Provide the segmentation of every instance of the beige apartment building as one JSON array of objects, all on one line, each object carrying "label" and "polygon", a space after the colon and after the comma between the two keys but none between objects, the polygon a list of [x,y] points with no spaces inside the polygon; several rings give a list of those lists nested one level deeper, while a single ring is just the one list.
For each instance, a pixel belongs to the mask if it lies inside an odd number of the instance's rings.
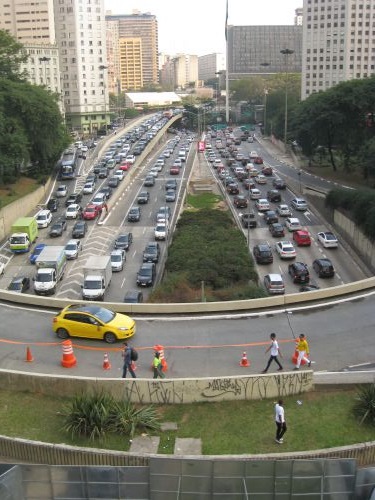
[{"label": "beige apartment building", "polygon": [[[133,14],[127,15],[115,15],[107,14],[105,18],[107,27],[108,66],[114,73],[113,81],[121,81],[120,69],[119,50],[120,39],[123,45],[126,39],[132,40],[137,39],[141,39],[141,48],[142,56],[141,60],[143,85],[153,84],[157,84],[159,80],[158,73],[158,25],[156,17],[149,13],[134,12]],[[114,84],[109,84],[115,89]]]},{"label": "beige apartment building", "polygon": [[119,65],[120,73],[119,86],[121,92],[128,91],[133,91],[140,90],[143,86],[142,55],[142,40],[139,38],[119,38]]},{"label": "beige apartment building", "polygon": [[303,43],[302,66],[302,84],[301,95],[303,100],[313,93],[323,91],[343,81],[368,77],[375,74],[375,38],[374,33],[375,11],[375,0],[304,0],[303,9]]}]

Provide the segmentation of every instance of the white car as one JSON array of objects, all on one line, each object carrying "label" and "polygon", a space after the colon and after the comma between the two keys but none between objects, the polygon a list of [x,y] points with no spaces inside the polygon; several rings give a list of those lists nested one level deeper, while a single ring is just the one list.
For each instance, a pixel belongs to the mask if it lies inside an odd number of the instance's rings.
[{"label": "white car", "polygon": [[100,205],[102,206],[105,204],[106,200],[106,195],[103,193],[97,193],[94,198],[91,200],[90,204],[96,205]]},{"label": "white car", "polygon": [[291,201],[291,205],[295,210],[306,211],[308,208],[307,202],[304,199],[300,198],[295,198]]},{"label": "white car", "polygon": [[91,194],[93,193],[95,188],[95,184],[93,182],[89,182],[85,184],[83,188],[83,194]]},{"label": "white car", "polygon": [[50,210],[45,209],[37,213],[35,217],[37,222],[38,228],[44,228],[48,227],[52,220],[52,214]]},{"label": "white car", "polygon": [[71,239],[73,240],[69,240],[65,247],[65,252],[66,258],[69,260],[78,258],[78,254],[81,249],[81,241],[77,239]]},{"label": "white car", "polygon": [[115,177],[119,179],[119,181],[122,181],[124,178],[124,174],[123,170],[116,170],[113,175]]},{"label": "white car", "polygon": [[155,228],[154,233],[155,240],[164,240],[166,239],[167,231],[167,227],[166,223],[158,223]]},{"label": "white car", "polygon": [[338,246],[338,241],[335,235],[331,232],[327,231],[328,232],[319,232],[317,235],[319,242],[326,248],[337,248]]},{"label": "white car", "polygon": [[261,199],[257,199],[255,203],[257,210],[261,212],[270,210],[270,205],[267,199],[265,199],[259,198]]},{"label": "white car", "polygon": [[65,213],[65,218],[68,219],[77,219],[82,210],[79,204],[72,204],[68,206]]},{"label": "white car", "polygon": [[251,188],[253,189],[250,189],[250,198],[254,200],[259,199],[260,199],[262,195],[259,189],[255,188]]},{"label": "white car", "polygon": [[175,159],[173,165],[173,166],[182,167],[182,161],[179,159]]},{"label": "white car", "polygon": [[295,231],[302,229],[301,223],[300,222],[298,218],[291,217],[287,217],[289,218],[286,218],[285,225],[290,232]]},{"label": "white car", "polygon": [[284,204],[280,204],[276,209],[277,214],[282,217],[287,217],[291,216],[291,212],[288,205]]},{"label": "white car", "polygon": [[257,152],[258,151],[251,151],[249,154],[249,158],[252,159],[254,159],[258,157],[259,156]]},{"label": "white car", "polygon": [[114,272],[118,272],[123,270],[124,264],[126,260],[125,250],[121,249],[116,249],[112,251],[110,255],[112,271]]},{"label": "white car", "polygon": [[267,182],[267,178],[262,174],[260,174],[255,177],[255,181],[259,184],[266,184]]},{"label": "white car", "polygon": [[56,197],[63,197],[67,196],[67,186],[65,185],[59,185],[56,191]]},{"label": "white car", "polygon": [[280,258],[284,259],[295,258],[296,256],[296,251],[291,241],[283,240],[285,241],[280,241],[276,243],[275,248],[280,257]]},{"label": "white car", "polygon": [[125,161],[131,164],[134,164],[136,160],[135,156],[133,155],[128,155],[127,157],[126,155],[126,159]]},{"label": "white car", "polygon": [[149,174],[156,178],[157,176],[158,178],[159,171],[157,167],[152,167],[148,173]]}]

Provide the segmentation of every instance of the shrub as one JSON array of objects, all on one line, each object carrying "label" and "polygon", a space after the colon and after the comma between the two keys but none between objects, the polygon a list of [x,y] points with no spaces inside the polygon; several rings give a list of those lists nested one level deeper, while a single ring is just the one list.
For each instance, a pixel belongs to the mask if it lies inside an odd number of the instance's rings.
[{"label": "shrub", "polygon": [[74,437],[84,436],[92,440],[104,438],[107,433],[115,432],[120,434],[133,436],[135,432],[138,428],[148,428],[156,430],[160,428],[160,426],[155,409],[151,406],[137,408],[128,400],[119,402],[115,401],[112,395],[96,391],[90,394],[83,393],[74,397],[71,402],[66,405],[62,413],[65,420],[64,429]]},{"label": "shrub", "polygon": [[366,423],[370,425],[375,426],[375,384],[360,386],[357,391],[356,400],[353,409],[354,415],[358,418],[360,424]]}]

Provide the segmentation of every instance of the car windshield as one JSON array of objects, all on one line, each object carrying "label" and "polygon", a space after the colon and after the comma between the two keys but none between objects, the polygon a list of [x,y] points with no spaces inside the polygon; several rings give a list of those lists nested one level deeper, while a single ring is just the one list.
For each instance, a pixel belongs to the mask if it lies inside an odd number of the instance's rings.
[{"label": "car windshield", "polygon": [[92,314],[98,319],[104,323],[108,323],[114,319],[116,315],[117,314],[107,309],[98,307],[97,308],[93,307],[89,312]]},{"label": "car windshield", "polygon": [[121,255],[112,255],[111,257],[111,261],[114,262],[121,262],[122,260]]},{"label": "car windshield", "polygon": [[38,273],[37,276],[37,281],[40,282],[50,282],[51,280],[51,274],[49,273]]},{"label": "car windshield", "polygon": [[139,275],[144,277],[148,277],[152,275],[152,269],[150,268],[141,268],[139,272]]},{"label": "car windshield", "polygon": [[77,245],[75,244],[67,244],[65,248],[68,251],[75,251],[77,249]]},{"label": "car windshield", "polygon": [[25,237],[23,236],[12,236],[10,239],[10,243],[13,244],[21,244],[25,243]]}]

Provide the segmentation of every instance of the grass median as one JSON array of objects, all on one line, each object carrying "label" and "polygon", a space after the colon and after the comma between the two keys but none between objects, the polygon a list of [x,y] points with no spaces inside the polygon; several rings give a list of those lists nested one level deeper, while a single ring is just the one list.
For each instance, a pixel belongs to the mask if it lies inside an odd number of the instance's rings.
[{"label": "grass median", "polygon": [[[207,455],[238,454],[255,454],[281,452],[302,451],[341,446],[374,440],[374,427],[367,425],[360,425],[354,416],[352,410],[356,397],[356,389],[319,392],[311,392],[283,398],[288,429],[282,445],[275,443],[274,400],[225,402],[219,403],[202,403],[183,405],[170,405],[156,406],[161,422],[176,422],[178,427],[177,431],[153,432],[149,434],[160,435],[159,454],[173,454],[175,438],[201,438],[203,454]],[[0,391],[1,398],[0,415],[2,426],[1,434],[8,436],[53,443],[63,443],[74,446],[93,447],[121,451],[129,451],[129,438],[109,433],[104,440],[74,439],[63,430],[63,409],[68,400],[27,393]]]}]

